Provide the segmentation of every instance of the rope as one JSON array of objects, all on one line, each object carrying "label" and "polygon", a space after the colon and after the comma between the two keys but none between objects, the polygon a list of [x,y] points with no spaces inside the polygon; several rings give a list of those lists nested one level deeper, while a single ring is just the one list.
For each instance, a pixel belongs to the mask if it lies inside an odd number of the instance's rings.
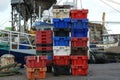
[{"label": "rope", "polygon": [[[8,76],[17,75],[15,74],[20,74],[19,70],[22,68],[20,68],[21,64],[13,63],[14,64],[10,64],[3,66],[0,67],[0,77]],[[2,71],[5,69],[7,69],[7,71]]]}]

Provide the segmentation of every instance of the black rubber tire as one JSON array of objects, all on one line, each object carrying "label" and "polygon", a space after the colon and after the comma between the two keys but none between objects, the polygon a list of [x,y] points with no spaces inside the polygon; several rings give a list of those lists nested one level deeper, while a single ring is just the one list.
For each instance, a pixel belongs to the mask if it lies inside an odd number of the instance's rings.
[{"label": "black rubber tire", "polygon": [[91,51],[89,52],[90,54],[89,53],[90,57],[89,63],[91,64],[95,64],[96,62],[96,60],[95,53]]}]

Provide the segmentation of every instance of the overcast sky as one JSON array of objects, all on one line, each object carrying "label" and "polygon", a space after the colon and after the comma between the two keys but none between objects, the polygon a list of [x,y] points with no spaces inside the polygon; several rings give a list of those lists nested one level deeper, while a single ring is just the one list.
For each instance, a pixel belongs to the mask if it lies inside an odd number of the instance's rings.
[{"label": "overcast sky", "polygon": [[10,6],[11,8],[10,4],[10,0],[1,0],[0,3],[0,29],[5,27],[6,25],[7,27],[10,26],[10,22],[8,22],[12,19],[10,19],[11,15],[11,10]]},{"label": "overcast sky", "polygon": [[[82,8],[89,9],[88,17],[89,21],[102,21],[102,13],[105,12],[106,14],[106,21],[116,21],[120,22],[120,0],[87,0],[82,0]],[[12,0],[1,0],[0,3],[0,28],[4,28],[6,26],[10,26],[10,22],[9,22],[11,19],[11,10],[10,1]],[[114,34],[119,33],[120,35],[120,24],[112,24],[108,23],[110,24],[106,24],[106,28],[111,31],[108,32],[111,34],[116,33]],[[80,1],[81,0],[78,0],[78,8],[81,8]],[[71,1],[73,0],[69,0],[67,1]],[[115,2],[113,3],[112,1],[113,1]],[[66,0],[62,0],[64,1]],[[108,4],[105,4],[106,3]]]}]

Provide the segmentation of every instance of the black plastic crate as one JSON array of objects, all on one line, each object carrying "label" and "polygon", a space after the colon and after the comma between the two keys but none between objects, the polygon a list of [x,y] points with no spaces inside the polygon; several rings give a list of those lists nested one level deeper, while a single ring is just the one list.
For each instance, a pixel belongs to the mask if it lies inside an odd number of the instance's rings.
[{"label": "black plastic crate", "polygon": [[53,9],[70,9],[72,7],[69,5],[55,5],[54,4]]},{"label": "black plastic crate", "polygon": [[55,28],[53,29],[54,33],[54,36],[62,36],[62,37],[66,36],[70,36],[70,28]]},{"label": "black plastic crate", "polygon": [[36,54],[39,55],[49,55],[53,54],[53,50],[49,51],[36,51]]},{"label": "black plastic crate", "polygon": [[47,68],[47,73],[51,73],[52,71],[52,65],[48,65]]},{"label": "black plastic crate", "polygon": [[36,46],[40,46],[44,47],[53,46],[53,44],[36,44]]},{"label": "black plastic crate", "polygon": [[63,66],[53,65],[53,72],[54,76],[65,75],[71,75],[70,69],[70,65],[66,66]]},{"label": "black plastic crate", "polygon": [[71,47],[71,55],[86,55],[87,57],[88,49],[87,47],[86,47]]}]

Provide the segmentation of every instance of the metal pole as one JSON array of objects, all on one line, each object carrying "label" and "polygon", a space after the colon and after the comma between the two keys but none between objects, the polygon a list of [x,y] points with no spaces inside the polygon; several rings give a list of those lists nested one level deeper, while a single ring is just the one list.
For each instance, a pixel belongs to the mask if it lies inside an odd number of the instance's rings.
[{"label": "metal pole", "polygon": [[11,13],[11,21],[12,31],[14,31],[14,27],[13,20],[14,22],[13,15],[13,5],[12,7],[11,10],[12,8]]},{"label": "metal pole", "polygon": [[[19,14],[19,20],[18,24],[19,28],[19,31],[22,32],[21,24],[20,13]],[[20,11],[20,0],[19,2],[19,13]]]},{"label": "metal pole", "polygon": [[75,0],[75,7],[77,10],[77,0]]},{"label": "metal pole", "polygon": [[41,18],[41,6],[39,6],[39,21]]}]

